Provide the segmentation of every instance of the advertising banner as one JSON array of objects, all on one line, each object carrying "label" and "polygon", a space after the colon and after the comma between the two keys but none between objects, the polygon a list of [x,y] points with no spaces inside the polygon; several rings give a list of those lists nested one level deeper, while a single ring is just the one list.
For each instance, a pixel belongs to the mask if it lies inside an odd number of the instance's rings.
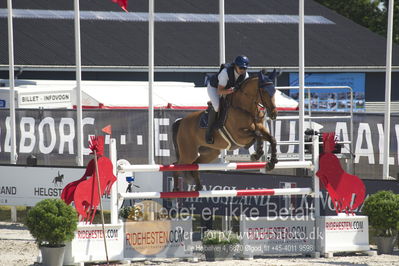
[{"label": "advertising banner", "polygon": [[[77,153],[76,124],[76,112],[72,110],[44,110],[20,109],[16,111],[18,164],[25,164],[28,156],[32,154],[37,157],[39,165],[52,165],[75,166]],[[85,164],[92,158],[88,145],[90,135],[106,135],[106,145],[111,137],[116,139],[118,159],[126,159],[132,164],[146,164],[148,159],[148,110],[84,110],[83,115],[84,149]],[[344,144],[340,150],[342,154],[354,157],[354,174],[362,178],[381,179],[383,159],[383,146],[384,135],[383,122],[384,118],[383,114],[372,114],[356,113],[354,117],[353,139],[351,139],[349,119],[312,119],[312,123],[317,123],[321,132],[335,132],[339,140],[352,142],[353,151],[350,144]],[[169,164],[175,162],[176,158],[172,140],[172,124],[177,118],[186,116],[191,110],[175,110],[164,109],[155,111],[154,126],[154,144],[155,162],[161,164]],[[9,110],[0,110],[0,163],[10,163],[10,145],[11,139]],[[298,120],[294,119],[278,120],[274,123],[274,135],[277,141],[291,141],[298,140]],[[396,177],[399,170],[398,142],[399,136],[399,116],[394,114],[391,118],[390,175]],[[279,156],[289,155],[298,151],[298,145],[291,144],[289,145],[277,145],[277,152]],[[100,130],[108,125],[112,125],[112,135],[105,134]],[[255,148],[252,147],[248,150],[243,149],[233,152],[245,155],[253,152]],[[336,116],[337,113],[312,112],[316,116]],[[292,115],[296,114],[289,112],[281,112],[278,116]],[[104,151],[108,154],[108,144]]]},{"label": "advertising banner", "polygon": [[[33,206],[38,202],[44,199],[51,198],[60,198],[62,191],[66,185],[81,178],[85,172],[85,167],[38,167],[16,166],[16,165],[0,166],[0,205],[21,206]],[[130,182],[131,184],[132,192],[162,191],[162,173],[136,173],[133,178],[132,173],[119,174],[117,192],[126,192]],[[110,210],[110,195],[104,194],[102,200],[104,209]],[[125,200],[121,202],[125,205],[134,205],[134,200]],[[132,180],[127,183],[127,179]]]},{"label": "advertising banner", "polygon": [[[307,73],[305,76],[305,87],[334,86],[348,86],[352,88],[353,92],[353,101],[351,98],[349,89],[310,89],[310,98],[309,100],[307,88],[305,91],[305,107],[308,108],[310,103],[312,111],[344,111],[348,112],[353,104],[354,111],[360,112],[365,110],[365,73]],[[289,73],[290,86],[298,86],[298,73]],[[298,100],[298,90],[290,90],[289,95],[296,100]]]},{"label": "advertising banner", "polygon": [[108,260],[114,261],[123,260],[123,247],[124,241],[123,228],[123,224],[105,224],[104,226],[105,236],[101,224],[91,224],[93,225],[79,223],[74,239],[66,245],[64,260],[64,265],[72,265],[80,262],[97,261],[106,261],[106,254],[104,244],[104,237],[106,240],[107,244]]},{"label": "advertising banner", "polygon": [[334,252],[369,250],[369,239],[368,216],[349,216],[339,215],[337,216],[327,216],[321,217],[319,227],[322,231],[322,236],[324,237],[319,238],[321,245],[321,249],[323,253]]},{"label": "advertising banner", "polygon": [[[294,216],[307,216],[313,209],[312,198],[306,195],[298,195],[294,196],[257,196],[235,197],[224,198],[220,197],[204,198],[190,198],[178,199],[181,206],[190,210],[196,214],[199,214],[204,220],[210,220],[214,219],[213,215],[226,215],[230,216],[234,219],[238,219],[242,215],[253,218],[264,216],[274,217],[279,216],[283,213],[288,212]],[[311,187],[311,178],[276,175],[253,174],[251,173],[201,172],[201,179],[203,184],[203,190],[225,190],[248,189],[278,188]],[[164,180],[170,180],[171,174],[166,172]],[[191,190],[195,187],[188,185],[186,189]]]},{"label": "advertising banner", "polygon": [[[33,206],[40,200],[48,198],[59,198],[62,190],[67,184],[81,178],[86,170],[82,167],[37,167],[15,166],[0,166],[1,171],[0,196],[0,205]],[[178,200],[180,210],[185,209],[191,214],[201,214],[211,221],[213,215],[227,215],[237,218],[241,215],[245,215],[249,217],[266,216],[273,217],[288,214],[299,217],[312,214],[314,209],[311,196],[302,195],[292,196],[268,196],[221,198],[186,198]],[[312,187],[312,178],[306,177],[249,173],[225,172],[201,172],[201,179],[205,190],[227,190],[246,189]],[[129,183],[124,179],[134,177],[131,185],[133,192],[172,191],[172,177],[170,172],[162,173],[127,173],[119,176],[118,191],[125,192]],[[391,190],[399,194],[399,182],[392,180],[372,180],[364,179],[367,196],[381,190]],[[335,215],[334,206],[327,192],[323,189],[320,198],[321,215]],[[104,195],[103,200],[104,209],[109,209],[109,195]],[[133,205],[135,201],[125,200],[124,205]],[[164,201],[167,207],[172,208],[171,201]],[[362,206],[354,212],[361,215]],[[193,190],[193,185],[188,185],[184,189]]]},{"label": "advertising banner", "polygon": [[256,219],[251,219],[243,216],[240,222],[240,234],[242,238],[242,247],[243,257],[252,257],[256,255],[273,254],[309,254],[315,251],[315,239],[319,238],[318,232],[315,227],[315,221],[309,217],[299,221],[290,219],[292,217],[278,217],[274,218],[264,217]]},{"label": "advertising banner", "polygon": [[[0,166],[1,171],[0,194],[0,205],[27,206],[33,206],[38,202],[44,199],[51,198],[60,198],[63,188],[69,183],[79,179],[85,174],[85,168],[81,167],[68,168],[52,167],[33,167],[11,166]],[[106,207],[109,208],[109,196],[104,196],[104,202]]]},{"label": "advertising banner", "polygon": [[192,222],[189,218],[188,220],[168,220],[146,221],[132,222],[134,221],[125,222],[125,233],[124,256],[126,258],[159,258],[174,257],[179,258],[188,257],[192,257]]},{"label": "advertising banner", "polygon": [[[240,215],[245,215],[253,219],[265,216],[271,217],[292,216],[299,220],[306,216],[310,216],[314,214],[314,207],[312,197],[307,195],[294,195],[290,196],[253,196],[226,198],[217,197],[213,198],[190,198],[178,199],[180,206],[191,211],[190,212],[201,216],[203,220],[211,222],[215,219],[212,215],[226,215],[230,216],[234,219],[239,219]],[[223,190],[277,188],[301,188],[312,187],[312,177],[306,177],[263,174],[223,172],[201,172],[201,179],[204,190]],[[380,190],[391,190],[399,195],[399,183],[395,180],[364,180],[363,181],[366,187],[366,197]],[[320,211],[321,215],[336,215],[334,205],[329,195],[326,190],[322,188],[320,196]],[[164,192],[167,189],[171,190],[171,174],[164,172]],[[361,215],[363,206],[362,204],[358,209],[355,210],[355,214]],[[189,185],[184,189],[193,190],[193,185]]]}]

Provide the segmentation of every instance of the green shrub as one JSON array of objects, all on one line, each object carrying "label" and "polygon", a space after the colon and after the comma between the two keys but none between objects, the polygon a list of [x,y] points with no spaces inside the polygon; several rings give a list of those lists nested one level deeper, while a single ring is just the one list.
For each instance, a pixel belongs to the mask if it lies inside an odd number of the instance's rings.
[{"label": "green shrub", "polygon": [[122,219],[127,219],[129,215],[133,208],[132,206],[125,206],[121,208],[119,212],[119,217],[124,218]]},{"label": "green shrub", "polygon": [[391,191],[380,191],[374,194],[373,194],[366,199],[364,205],[363,210],[364,214],[368,216],[370,225],[376,230],[377,236],[392,236],[398,233],[399,227],[399,196]]},{"label": "green shrub", "polygon": [[241,241],[240,240],[237,234],[230,231],[224,232],[223,231],[209,230],[210,231],[206,231],[202,240],[203,245],[230,245],[237,244]]},{"label": "green shrub", "polygon": [[39,202],[28,212],[27,217],[26,225],[39,246],[62,246],[64,242],[71,241],[74,237],[74,233],[77,228],[78,217],[74,208],[65,204],[65,202],[60,199],[46,199]]}]

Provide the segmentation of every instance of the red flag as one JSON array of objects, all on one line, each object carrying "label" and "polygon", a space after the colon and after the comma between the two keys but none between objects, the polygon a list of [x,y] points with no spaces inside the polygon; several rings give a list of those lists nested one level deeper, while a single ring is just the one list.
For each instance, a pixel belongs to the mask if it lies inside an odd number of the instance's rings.
[{"label": "red flag", "polygon": [[[109,195],[112,184],[116,181],[116,177],[113,174],[113,170],[112,162],[107,157],[103,156],[104,136],[93,136],[89,144],[90,149],[98,155],[88,163],[86,170],[82,178],[67,185],[62,192],[61,197],[68,205],[73,201],[75,202],[75,207],[77,211],[81,216],[81,220],[86,220],[86,222],[92,223],[98,206],[100,202],[100,196],[105,193]],[[96,158],[97,156],[97,164],[96,162]]]},{"label": "red flag", "polygon": [[127,9],[127,1],[129,0],[112,0],[113,2],[118,4],[124,11],[128,12]]},{"label": "red flag", "polygon": [[111,135],[112,133],[112,126],[110,125],[105,126],[102,130],[103,132],[108,134]]},{"label": "red flag", "polygon": [[337,213],[345,211],[353,213],[353,211],[359,207],[363,202],[365,198],[366,192],[365,186],[362,180],[356,176],[347,173],[343,170],[339,160],[332,152],[334,149],[336,141],[335,138],[335,132],[323,133],[323,145],[324,153],[320,154],[319,165],[319,169],[316,174],[320,179],[327,190],[334,204]]}]

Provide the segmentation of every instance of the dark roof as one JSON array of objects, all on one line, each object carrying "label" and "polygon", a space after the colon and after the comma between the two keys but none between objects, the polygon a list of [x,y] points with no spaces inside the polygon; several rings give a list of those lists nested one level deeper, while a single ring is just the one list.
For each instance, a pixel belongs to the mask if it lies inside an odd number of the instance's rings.
[{"label": "dark roof", "polygon": [[[372,68],[385,66],[386,39],[324,7],[313,1],[305,1],[305,15],[320,16],[334,23],[327,24],[305,24],[305,63],[307,67],[349,67]],[[123,67],[142,67],[148,65],[148,23],[136,21],[81,20],[82,65],[102,68]],[[252,66],[267,67],[273,66],[282,67],[298,67],[298,23],[226,23],[226,59],[230,62],[237,54],[245,54],[250,58]],[[15,64],[27,66],[54,66],[58,67],[73,66],[75,62],[74,39],[74,20],[69,19],[14,18],[14,26]],[[169,67],[214,67],[218,65],[218,23],[180,22],[155,22],[155,65]],[[298,15],[298,0],[230,0],[225,2],[225,14],[251,14]],[[155,0],[155,12],[174,13],[218,14],[218,0]],[[28,9],[51,10],[73,10],[73,1],[57,0],[19,0],[14,2],[14,10]],[[80,11],[104,11],[123,12],[112,0],[80,0]],[[7,18],[3,16],[0,20],[0,66],[4,69],[8,65]],[[148,11],[148,0],[130,0],[128,8],[131,13]],[[399,66],[399,46],[394,45],[393,66]],[[0,9],[6,9],[6,1],[0,1]]]}]

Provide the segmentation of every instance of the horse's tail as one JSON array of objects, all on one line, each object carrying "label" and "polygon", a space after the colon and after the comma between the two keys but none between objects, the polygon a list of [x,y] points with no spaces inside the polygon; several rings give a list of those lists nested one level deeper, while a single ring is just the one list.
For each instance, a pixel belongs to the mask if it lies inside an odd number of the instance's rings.
[{"label": "horse's tail", "polygon": [[177,140],[177,134],[179,129],[180,123],[182,119],[180,118],[179,118],[173,123],[172,128],[172,134],[173,142],[175,150],[175,152],[177,160],[178,161],[180,156],[179,153],[178,145]]}]

